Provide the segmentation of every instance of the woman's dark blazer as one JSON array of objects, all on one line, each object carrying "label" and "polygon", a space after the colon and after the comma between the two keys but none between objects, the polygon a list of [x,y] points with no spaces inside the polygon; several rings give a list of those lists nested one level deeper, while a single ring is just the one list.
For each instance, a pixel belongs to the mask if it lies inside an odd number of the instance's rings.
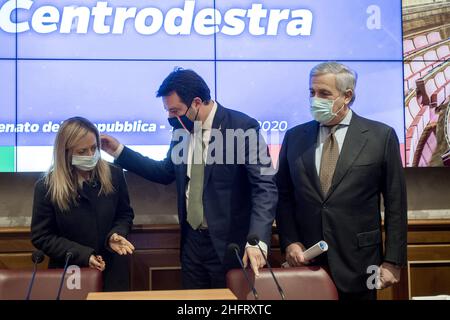
[{"label": "woman's dark blazer", "polygon": [[51,201],[43,177],[35,185],[31,230],[32,242],[35,247],[43,251],[50,259],[48,268],[63,268],[65,261],[66,253],[70,251],[74,255],[68,264],[83,267],[89,267],[89,259],[92,254],[101,255],[107,264],[103,273],[104,291],[129,290],[129,272],[127,256],[121,256],[112,251],[108,245],[108,239],[114,233],[127,237],[131,228],[134,216],[133,210],[130,206],[129,196],[126,183],[122,169],[110,164],[114,192],[108,195],[98,195],[100,188],[100,182],[84,183],[77,196],[78,204],[72,205],[68,211],[63,212]]}]

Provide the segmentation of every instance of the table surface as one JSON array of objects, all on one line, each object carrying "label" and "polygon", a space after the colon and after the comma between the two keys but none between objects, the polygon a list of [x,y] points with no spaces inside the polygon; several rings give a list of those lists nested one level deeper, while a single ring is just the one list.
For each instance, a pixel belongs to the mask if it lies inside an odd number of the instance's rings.
[{"label": "table surface", "polygon": [[116,292],[92,292],[87,295],[87,300],[237,300],[236,296],[228,289],[204,289],[200,290],[164,290],[142,291]]}]

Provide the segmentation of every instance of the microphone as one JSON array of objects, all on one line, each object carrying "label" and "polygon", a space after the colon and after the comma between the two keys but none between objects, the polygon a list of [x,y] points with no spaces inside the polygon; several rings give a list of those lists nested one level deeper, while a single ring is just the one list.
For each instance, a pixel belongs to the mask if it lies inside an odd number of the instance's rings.
[{"label": "microphone", "polygon": [[60,295],[62,290],[62,286],[64,282],[65,276],[65,275],[67,271],[69,260],[73,257],[73,253],[69,251],[67,251],[65,259],[65,264],[63,273],[61,278],[57,295],[56,300],[60,300]]},{"label": "microphone", "polygon": [[264,252],[259,244],[259,239],[257,235],[256,235],[253,234],[248,236],[247,240],[250,245],[258,247],[268,267],[274,281],[276,285],[282,299],[283,300],[285,300],[285,295],[283,290],[279,284],[274,274],[270,264],[265,255]]},{"label": "microphone", "polygon": [[239,252],[240,250],[238,245],[234,243],[230,243],[228,246],[228,252],[234,252],[238,261],[239,261],[240,265],[247,282],[249,286],[252,291],[255,300],[258,300],[258,295],[256,289],[250,280],[248,276],[247,272],[244,267],[243,262],[239,255]]},{"label": "microphone", "polygon": [[31,293],[33,285],[34,285],[35,276],[37,272],[37,265],[43,261],[44,259],[44,253],[40,250],[36,250],[38,251],[34,251],[31,258],[34,265],[32,276],[28,289],[26,297],[26,300],[29,300],[30,298]]}]

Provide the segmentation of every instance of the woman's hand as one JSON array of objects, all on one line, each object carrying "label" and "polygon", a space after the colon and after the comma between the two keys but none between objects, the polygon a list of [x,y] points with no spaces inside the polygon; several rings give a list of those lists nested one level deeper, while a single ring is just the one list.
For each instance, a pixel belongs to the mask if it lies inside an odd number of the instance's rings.
[{"label": "woman's hand", "polygon": [[132,254],[135,249],[135,248],[128,240],[121,236],[116,233],[113,233],[109,239],[109,245],[111,249],[120,255]]},{"label": "woman's hand", "polygon": [[104,271],[106,265],[104,260],[103,260],[101,256],[97,255],[98,256],[91,255],[89,261],[89,267],[92,268],[96,269],[100,271]]}]

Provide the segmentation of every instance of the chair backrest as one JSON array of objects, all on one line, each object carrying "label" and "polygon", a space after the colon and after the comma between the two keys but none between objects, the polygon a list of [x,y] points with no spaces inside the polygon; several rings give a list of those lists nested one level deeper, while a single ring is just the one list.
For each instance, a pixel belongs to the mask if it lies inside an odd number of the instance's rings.
[{"label": "chair backrest", "polygon": [[433,49],[429,49],[424,55],[424,60],[426,65],[429,65],[434,63],[439,60],[436,51]]},{"label": "chair backrest", "polygon": [[404,54],[408,54],[410,52],[415,50],[414,44],[412,40],[410,39],[408,39],[403,41]]},{"label": "chair backrest", "polygon": [[[332,280],[328,274],[324,269],[317,266],[305,267],[287,268],[273,268],[273,271],[279,283],[285,294],[286,300],[337,300],[338,296],[336,288]],[[281,299],[279,292],[269,270],[267,268],[260,270],[260,274],[256,279],[253,272],[248,270],[250,280],[254,285],[258,293],[258,298],[262,300],[277,300]],[[254,300],[252,292],[241,269],[232,269],[227,274],[226,278],[227,282],[227,286],[236,296],[240,300]]]},{"label": "chair backrest", "polygon": [[449,66],[444,70],[444,74],[447,81],[450,81],[450,66]]},{"label": "chair backrest", "polygon": [[427,37],[424,35],[419,35],[413,39],[414,45],[416,49],[424,47],[428,45],[429,44],[428,41]]},{"label": "chair backrest", "polygon": [[422,56],[418,56],[414,58],[415,59],[411,61],[410,65],[413,72],[414,73],[421,71],[422,69],[426,67],[425,63]]},{"label": "chair backrest", "polygon": [[[88,293],[102,291],[102,275],[100,271],[90,268],[77,268],[69,273],[70,269],[66,274],[61,293],[60,300],[79,300],[86,299]],[[32,270],[24,270],[0,269],[0,300],[24,300],[27,294],[29,285],[32,275]],[[55,300],[58,291],[63,269],[48,269],[37,271],[30,297],[33,300]]]},{"label": "chair backrest", "polygon": [[443,44],[445,45],[440,46],[436,51],[438,58],[442,60],[447,59],[450,54],[449,45],[447,44]]},{"label": "chair backrest", "polygon": [[435,82],[438,89],[444,86],[446,86],[445,85],[447,81],[443,72],[438,72],[435,76]]},{"label": "chair backrest", "polygon": [[427,36],[428,43],[431,44],[436,43],[441,41],[442,39],[439,31],[432,31],[434,32],[430,32]]}]

